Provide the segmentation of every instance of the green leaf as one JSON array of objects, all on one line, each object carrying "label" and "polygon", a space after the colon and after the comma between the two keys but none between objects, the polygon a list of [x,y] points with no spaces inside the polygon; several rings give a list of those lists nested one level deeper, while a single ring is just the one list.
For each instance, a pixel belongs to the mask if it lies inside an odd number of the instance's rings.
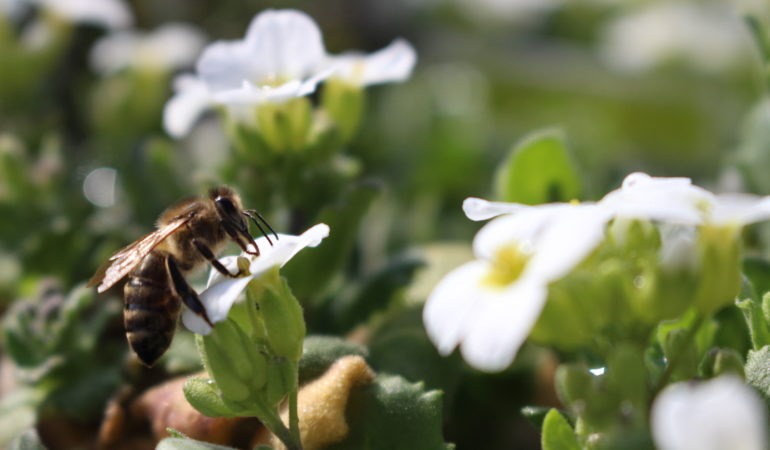
[{"label": "green leaf", "polygon": [[530,134],[521,140],[513,149],[509,157],[498,169],[495,179],[496,198],[502,201],[517,202],[527,204],[536,204],[560,201],[567,201],[578,198],[582,192],[581,183],[577,170],[572,161],[562,131],[555,129],[544,129]]},{"label": "green leaf", "polygon": [[[735,303],[742,312],[750,333],[753,349],[757,350],[770,344],[770,328],[763,312],[762,301],[756,296],[756,292],[752,289],[748,289],[744,288],[740,298],[742,298]],[[744,284],[750,286],[749,282]]]},{"label": "green leaf", "polygon": [[174,438],[166,438],[159,442],[155,450],[234,450],[233,448],[209,443],[190,439]]},{"label": "green leaf", "polygon": [[20,388],[4,396],[0,401],[0,448],[2,448],[15,438],[19,436],[22,432],[34,426],[37,416],[36,411],[38,406],[42,400],[44,394],[40,391],[29,388]]},{"label": "green leaf", "polygon": [[192,406],[203,414],[209,417],[230,417],[236,414],[224,403],[218,390],[212,381],[208,379],[198,377],[194,377],[187,380],[184,385],[183,389],[185,397]]},{"label": "green leaf", "polygon": [[420,258],[408,256],[394,259],[372,275],[366,277],[351,289],[344,293],[333,297],[329,304],[330,321],[334,322],[336,326],[334,331],[338,333],[345,333],[357,325],[364,322],[376,312],[385,309],[398,292],[409,284],[414,277],[416,271],[425,265]]},{"label": "green leaf", "polygon": [[410,380],[422,380],[430,389],[441,389],[450,402],[460,381],[463,365],[460,357],[456,354],[449,357],[442,357],[428,337],[422,321],[422,304],[408,308],[389,311],[382,317],[372,329],[368,345],[370,353],[369,361],[373,369],[378,372],[397,373]]},{"label": "green leaf", "polygon": [[36,430],[32,429],[26,431],[15,439],[8,445],[7,450],[46,450],[46,447],[42,443]]},{"label": "green leaf", "polygon": [[438,391],[425,391],[421,383],[413,384],[398,376],[378,375],[370,386],[352,392],[346,412],[349,419],[350,432],[344,441],[330,446],[327,450],[356,450],[365,448],[369,450],[416,449],[427,450],[443,450],[447,448],[442,436],[442,394]]},{"label": "green leaf", "polygon": [[747,383],[757,389],[764,397],[767,402],[770,403],[770,371],[767,370],[770,365],[770,344],[758,350],[750,350],[747,357],[747,361],[745,367],[745,374]]},{"label": "green leaf", "polygon": [[348,261],[356,239],[360,222],[372,202],[380,192],[380,187],[370,183],[360,184],[349,192],[345,199],[340,203],[324,208],[316,219],[315,223],[326,223],[332,230],[329,235],[318,248],[306,250],[295,256],[289,264],[281,270],[281,274],[288,279],[293,293],[303,304],[309,299],[318,299],[334,276],[338,274]]},{"label": "green leaf", "polygon": [[573,430],[566,419],[555,409],[551,409],[546,416],[543,424],[542,437],[541,442],[543,450],[580,450],[577,439]]},{"label": "green leaf", "polygon": [[351,355],[358,355],[365,358],[368,356],[366,348],[362,346],[342,339],[337,337],[327,336],[309,336],[304,340],[303,347],[303,353],[299,363],[299,383],[303,384],[313,380],[324,373],[335,361],[344,356]]}]

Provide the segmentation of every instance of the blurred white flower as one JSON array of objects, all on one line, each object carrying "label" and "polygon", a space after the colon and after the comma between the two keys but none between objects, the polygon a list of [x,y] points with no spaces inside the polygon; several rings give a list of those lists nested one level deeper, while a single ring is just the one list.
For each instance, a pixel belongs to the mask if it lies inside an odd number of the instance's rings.
[{"label": "blurred white flower", "polygon": [[[607,223],[614,218],[647,220],[689,227],[704,224],[742,225],[770,218],[770,200],[756,196],[716,195],[694,185],[686,178],[656,178],[640,172],[627,176],[620,188],[608,194],[600,202],[578,204],[562,203],[533,206],[468,198],[463,205],[466,215],[473,220],[483,220],[498,216],[479,231],[474,239],[473,249],[477,259],[450,272],[435,288],[428,298],[422,315],[428,335],[443,355],[449,354],[459,345],[466,361],[478,369],[491,371],[502,370],[510,364],[538,318],[548,294],[548,284],[565,276],[594,250],[604,238]],[[684,251],[692,248],[692,235],[684,234],[666,236],[666,251]],[[682,268],[689,267],[691,255],[674,255],[662,253],[661,258],[668,264]]]},{"label": "blurred white flower", "polygon": [[770,197],[764,197],[748,194],[733,193],[723,194],[715,194],[692,184],[689,178],[655,178],[643,173],[634,173],[626,177],[621,188],[606,195],[599,203],[611,209],[616,216],[631,215],[655,221],[685,225],[692,225],[743,226],[770,219]]},{"label": "blurred white flower", "polygon": [[[237,261],[238,257],[246,257],[250,262],[250,274],[244,277],[234,278],[227,277],[215,270],[211,270],[206,290],[200,294],[200,299],[204,306],[208,316],[212,323],[219,322],[226,319],[230,309],[251,280],[259,277],[274,267],[282,267],[300,251],[306,247],[316,247],[329,233],[329,227],[325,224],[317,224],[298,236],[279,234],[277,240],[273,236],[271,245],[266,237],[261,237],[255,240],[260,251],[260,257],[244,253],[240,256],[229,256],[223,258],[219,261],[233,273],[238,270]],[[211,327],[200,317],[186,308],[181,318],[186,327],[197,334],[206,335],[211,331]]]},{"label": "blurred white flower", "polygon": [[351,52],[329,57],[328,63],[333,69],[335,77],[341,78],[354,85],[363,86],[393,82],[402,82],[409,78],[415,65],[417,57],[415,50],[410,43],[403,39],[396,39],[389,46],[371,54],[365,54],[357,52]]},{"label": "blurred white flower", "polygon": [[656,446],[661,450],[763,450],[767,448],[766,413],[764,403],[758,394],[737,377],[723,376],[700,383],[676,383],[667,387],[658,395],[651,409],[651,427]]},{"label": "blurred white flower", "polygon": [[243,40],[215,42],[206,47],[196,64],[197,75],[186,75],[175,81],[175,95],[166,105],[164,112],[164,125],[168,133],[176,138],[186,135],[203,112],[214,105],[225,105],[233,117],[249,119],[253,113],[255,105],[268,102],[281,102],[313,93],[320,82],[333,75],[359,86],[390,82],[402,81],[409,77],[416,61],[416,53],[408,42],[399,38],[386,48],[369,55],[354,53],[330,55],[325,50],[320,30],[312,18],[297,10],[267,10],[254,17]]},{"label": "blurred white flower", "polygon": [[205,44],[205,36],[200,30],[188,24],[176,23],[168,23],[149,33],[133,31],[122,31],[111,34],[99,40],[93,48],[90,56],[91,64],[95,70],[102,74],[109,74],[130,67],[146,70],[163,71],[170,71],[192,65]]},{"label": "blurred white flower", "polygon": [[[603,237],[605,224],[610,219],[606,212],[596,205],[551,204],[534,207],[523,207],[515,214],[509,214],[495,219],[482,228],[473,241],[474,252],[479,259],[466,264],[449,273],[436,287],[427,300],[423,313],[423,319],[428,334],[442,355],[450,354],[459,344],[464,358],[473,367],[488,371],[500,371],[510,364],[538,318],[547,297],[547,283],[563,276],[584,259]],[[472,198],[472,202],[479,206],[483,201]]]},{"label": "blurred white flower", "polygon": [[175,82],[176,95],[167,103],[164,113],[164,123],[169,134],[178,138],[187,133],[201,113],[214,104],[237,105],[251,105],[266,102],[278,102],[312,93],[318,83],[331,74],[325,64],[326,56],[320,31],[314,21],[304,13],[294,10],[268,10],[258,14],[252,21],[243,40],[219,41],[208,45],[197,62],[197,76],[185,76],[184,81]]},{"label": "blurred white flower", "polygon": [[752,48],[751,40],[739,16],[729,6],[712,2],[646,2],[637,10],[621,16],[609,23],[603,31],[599,53],[611,67],[632,72],[645,71],[670,62],[681,61],[703,71],[713,72],[732,67],[750,57]]},{"label": "blurred white flower", "polygon": [[66,20],[74,23],[95,25],[111,29],[127,28],[133,24],[133,16],[129,8],[122,0],[30,0],[30,1]]}]

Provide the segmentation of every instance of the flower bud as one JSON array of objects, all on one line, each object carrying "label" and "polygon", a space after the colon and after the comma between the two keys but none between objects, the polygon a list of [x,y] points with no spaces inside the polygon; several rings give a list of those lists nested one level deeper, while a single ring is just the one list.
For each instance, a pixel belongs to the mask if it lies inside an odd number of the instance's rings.
[{"label": "flower bud", "polygon": [[225,401],[242,402],[250,397],[252,393],[261,388],[267,383],[267,363],[263,354],[258,351],[250,341],[247,335],[233,321],[227,320],[217,324],[213,331],[207,336],[195,335],[207,371],[216,383]]},{"label": "flower bud", "polygon": [[365,97],[363,88],[338,78],[331,78],[324,84],[322,100],[323,107],[335,123],[341,134],[344,143],[350,141],[357,131],[365,104]]},{"label": "flower bud", "polygon": [[278,153],[289,152],[297,152],[304,149],[312,123],[312,110],[309,100],[305,98],[294,98],[285,102],[279,103],[265,103],[259,106],[256,111],[257,129],[262,136],[264,140],[273,151]]},{"label": "flower bud", "polygon": [[733,302],[741,287],[741,259],[740,228],[729,226],[719,226],[705,225],[700,228],[698,239],[698,248],[700,256],[700,284],[695,295],[694,306],[704,315],[708,315]]},{"label": "flower bud", "polygon": [[297,299],[293,296],[287,282],[278,275],[278,267],[271,271],[258,280],[265,288],[259,299],[259,309],[263,317],[269,345],[274,355],[285,358],[293,362],[298,362],[302,354],[303,340],[306,332],[302,309]]}]

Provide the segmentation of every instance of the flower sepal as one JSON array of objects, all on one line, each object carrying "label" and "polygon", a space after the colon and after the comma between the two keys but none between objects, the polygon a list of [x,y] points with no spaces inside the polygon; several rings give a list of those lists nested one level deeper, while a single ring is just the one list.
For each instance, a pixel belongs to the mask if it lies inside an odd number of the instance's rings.
[{"label": "flower sepal", "polygon": [[300,97],[277,103],[264,103],[256,107],[255,122],[255,130],[260,134],[271,151],[277,153],[301,153],[306,147],[309,133],[311,129],[313,116],[310,101],[306,98]]},{"label": "flower sepal", "polygon": [[333,77],[326,81],[323,87],[322,98],[322,105],[324,110],[330,117],[340,132],[343,142],[349,142],[355,135],[359,127],[366,100],[365,92],[363,87],[346,81],[344,79]]},{"label": "flower sepal", "polygon": [[740,271],[741,263],[741,228],[732,225],[718,226],[707,224],[699,228],[697,247],[699,255],[699,276],[700,284],[694,298],[694,306],[704,315],[710,315],[723,307],[733,303],[741,288],[742,278]]}]

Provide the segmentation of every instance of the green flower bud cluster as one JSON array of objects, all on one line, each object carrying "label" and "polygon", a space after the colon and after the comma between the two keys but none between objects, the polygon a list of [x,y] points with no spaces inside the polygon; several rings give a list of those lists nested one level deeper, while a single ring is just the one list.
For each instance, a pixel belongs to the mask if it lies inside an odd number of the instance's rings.
[{"label": "green flower bud cluster", "polygon": [[233,307],[227,320],[217,324],[208,336],[196,335],[199,351],[210,379],[192,378],[184,385],[185,396],[191,404],[206,415],[231,417],[256,416],[278,436],[289,434],[278,415],[278,406],[288,396],[296,396],[298,385],[298,365],[302,352],[302,345],[305,333],[305,326],[301,307],[284,280],[278,275],[278,268],[274,268],[262,277],[251,282],[247,289],[246,301]]},{"label": "green flower bud cluster", "polygon": [[[670,232],[649,222],[617,220],[609,225],[605,241],[580,265],[564,278],[549,285],[549,298],[531,335],[533,339],[567,350],[579,348],[590,348],[603,354],[601,339],[614,341],[619,340],[644,344],[657,324],[662,321],[676,319],[692,308],[704,317],[709,317],[722,308],[734,302],[740,287],[740,267],[741,244],[739,228],[706,225],[693,229],[674,230],[683,235],[668,240],[662,236]],[[684,242],[669,242],[678,239]]]}]

